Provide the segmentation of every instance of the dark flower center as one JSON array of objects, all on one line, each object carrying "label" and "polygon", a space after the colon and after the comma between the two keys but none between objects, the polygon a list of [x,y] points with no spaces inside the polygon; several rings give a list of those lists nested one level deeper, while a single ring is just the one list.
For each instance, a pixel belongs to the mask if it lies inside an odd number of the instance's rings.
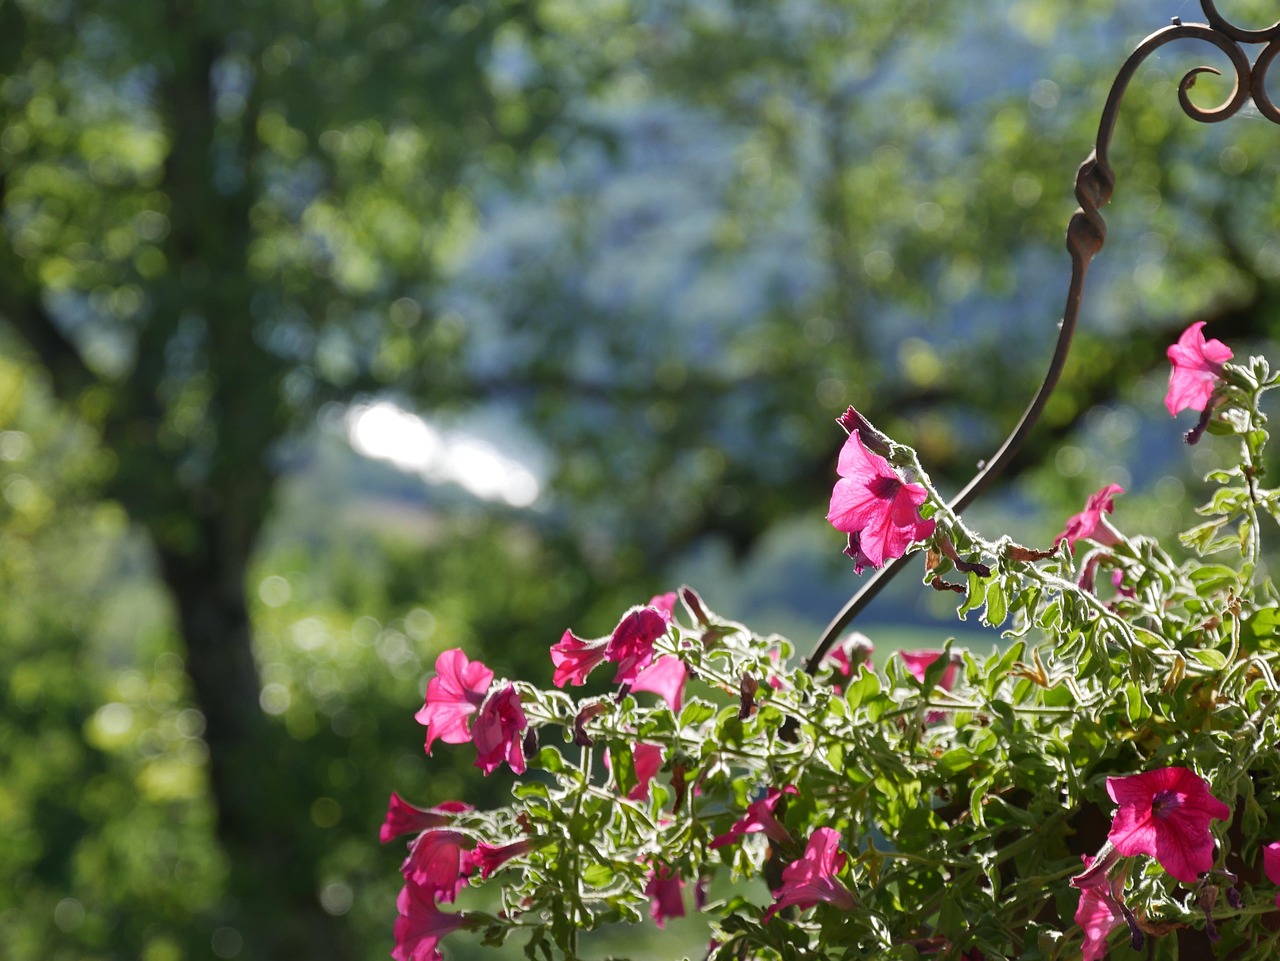
[{"label": "dark flower center", "polygon": [[1182,800],[1177,791],[1170,789],[1157,792],[1152,798],[1152,814],[1164,820],[1172,816],[1181,806]]},{"label": "dark flower center", "polygon": [[877,476],[867,487],[876,498],[884,500],[893,500],[903,485],[902,481],[898,478],[883,476]]}]

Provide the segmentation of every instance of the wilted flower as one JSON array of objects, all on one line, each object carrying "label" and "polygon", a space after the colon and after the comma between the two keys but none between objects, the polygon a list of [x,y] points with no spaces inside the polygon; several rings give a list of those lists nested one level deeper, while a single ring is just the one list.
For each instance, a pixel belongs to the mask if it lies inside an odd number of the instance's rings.
[{"label": "wilted flower", "polygon": [[1181,767],[1169,767],[1124,777],[1108,777],[1106,786],[1110,797],[1119,805],[1107,838],[1122,856],[1146,854],[1155,858],[1170,875],[1187,884],[1195,883],[1199,874],[1212,869],[1214,840],[1209,828],[1210,821],[1230,819],[1230,808],[1212,795],[1206,782],[1191,770]]},{"label": "wilted flower", "polygon": [[1201,321],[1192,324],[1183,332],[1176,343],[1167,349],[1167,356],[1172,365],[1165,403],[1171,416],[1175,416],[1185,408],[1203,412],[1221,376],[1223,363],[1233,358],[1232,350],[1216,338],[1206,341],[1202,332],[1205,322]]}]

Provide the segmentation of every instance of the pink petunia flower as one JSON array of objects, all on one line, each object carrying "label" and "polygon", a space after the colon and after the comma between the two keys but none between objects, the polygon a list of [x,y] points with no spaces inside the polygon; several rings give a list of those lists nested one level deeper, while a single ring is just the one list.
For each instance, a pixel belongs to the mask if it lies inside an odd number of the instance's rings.
[{"label": "pink petunia flower", "polygon": [[763,920],[767,922],[781,909],[795,905],[803,910],[814,906],[820,901],[831,903],[846,910],[854,910],[857,902],[852,893],[834,876],[844,867],[847,857],[838,851],[841,835],[831,828],[821,827],[814,831],[801,858],[791,863],[783,870],[781,886],[773,892],[776,900],[764,913]]},{"label": "pink petunia flower", "polygon": [[[783,680],[775,674],[770,674],[767,678],[767,682],[772,689],[777,690],[782,690],[785,685]],[[781,653],[779,649],[775,647],[768,650],[768,656],[771,663],[776,667],[781,667]]]},{"label": "pink petunia flower", "polygon": [[1233,358],[1233,352],[1219,340],[1205,340],[1202,332],[1205,322],[1192,323],[1181,335],[1176,343],[1167,349],[1167,356],[1172,365],[1165,403],[1171,417],[1185,409],[1204,411],[1221,376],[1223,363]]},{"label": "pink petunia flower", "polygon": [[408,883],[443,904],[454,901],[458,893],[467,883],[466,875],[470,872],[467,853],[474,845],[474,840],[459,832],[450,830],[427,830],[410,844],[410,852],[401,869]]},{"label": "pink petunia flower", "polygon": [[764,797],[750,803],[744,816],[732,825],[729,831],[714,838],[709,846],[712,850],[734,842],[746,834],[763,832],[774,841],[783,844],[794,844],[791,833],[773,815],[774,809],[784,794],[799,795],[796,786],[789,785],[782,789],[770,788]]},{"label": "pink petunia flower", "polygon": [[837,468],[840,477],[833,490],[827,519],[836,529],[851,535],[847,551],[855,562],[855,569],[859,574],[864,566],[879,567],[886,561],[902,556],[910,544],[931,537],[936,522],[921,517],[919,509],[928,497],[922,485],[905,482],[885,458],[866,450],[858,430],[848,436],[840,453]]},{"label": "pink petunia flower", "polygon": [[475,849],[467,855],[466,871],[479,869],[481,878],[487,880],[491,874],[511,859],[529,854],[535,849],[537,842],[531,838],[524,838],[512,843],[496,847],[483,842],[477,843]]},{"label": "pink petunia flower", "polygon": [[[943,652],[935,650],[926,650],[922,651],[902,651],[898,652],[908,671],[918,681],[923,683],[927,669],[942,656]],[[958,663],[954,658],[945,669],[938,683],[939,687],[946,691],[953,690],[958,668]]]},{"label": "pink petunia flower", "polygon": [[637,674],[631,685],[632,692],[649,692],[657,694],[667,703],[674,714],[681,710],[684,690],[686,684],[688,672],[684,662],[676,655],[665,655],[657,659]]},{"label": "pink petunia flower", "polygon": [[1102,520],[1102,513],[1111,513],[1114,508],[1113,500],[1116,495],[1125,493],[1124,489],[1115,484],[1110,484],[1088,497],[1083,511],[1069,518],[1064,529],[1055,539],[1055,548],[1065,539],[1071,549],[1078,541],[1087,538],[1104,545],[1116,544],[1116,535]]},{"label": "pink petunia flower", "polygon": [[398,836],[411,833],[416,834],[426,829],[444,827],[452,823],[455,815],[473,810],[472,806],[463,802],[453,801],[446,802],[429,809],[420,808],[403,800],[397,793],[393,792],[390,797],[387,816],[380,830],[379,838],[382,843],[386,843]]},{"label": "pink petunia flower", "polygon": [[[1263,866],[1266,877],[1274,884],[1280,884],[1280,842],[1273,842],[1263,847]],[[1280,892],[1276,896],[1277,907],[1280,907]]]},{"label": "pink petunia flower", "polygon": [[560,641],[550,649],[554,668],[553,683],[559,688],[568,683],[577,686],[584,684],[590,672],[603,661],[619,664],[613,683],[620,684],[632,683],[640,671],[649,666],[653,659],[653,642],[666,633],[673,616],[675,594],[656,595],[648,605],[632,607],[625,614],[608,639],[585,640],[566,630]]},{"label": "pink petunia flower", "polygon": [[1209,828],[1209,821],[1230,819],[1230,808],[1212,795],[1206,782],[1188,768],[1168,767],[1135,775],[1107,778],[1108,795],[1119,805],[1107,838],[1123,857],[1146,854],[1155,858],[1169,874],[1186,884],[1195,884],[1199,874],[1211,870],[1213,863],[1214,840]]},{"label": "pink petunia flower", "polygon": [[664,617],[662,612],[652,606],[635,607],[627,612],[614,630],[605,648],[605,659],[618,665],[613,684],[628,684],[634,681],[638,673],[653,661],[653,643],[668,631],[669,616]]},{"label": "pink petunia flower", "polygon": [[1083,855],[1086,873],[1072,879],[1072,885],[1080,888],[1080,899],[1074,918],[1084,933],[1082,961],[1099,961],[1108,953],[1107,939],[1111,932],[1126,922],[1122,902],[1123,878],[1107,879],[1106,870],[1090,871],[1095,859],[1087,855]]},{"label": "pink petunia flower", "polygon": [[604,661],[608,640],[590,641],[578,637],[570,630],[566,630],[559,643],[551,647],[551,657],[554,667],[553,682],[557,688],[563,688],[567,682],[578,687],[585,683],[588,675],[596,666]]},{"label": "pink petunia flower", "polygon": [[668,623],[673,619],[675,606],[678,598],[676,592],[668,592],[652,597],[648,602],[648,606],[657,610],[664,616]]},{"label": "pink petunia flower", "polygon": [[391,954],[394,961],[442,961],[442,956],[438,948],[439,941],[448,934],[468,924],[468,918],[463,914],[448,914],[440,912],[432,894],[407,883],[401,891],[397,900],[398,917],[394,929],[395,946]]},{"label": "pink petunia flower", "polygon": [[845,678],[851,677],[855,670],[868,664],[871,655],[874,651],[874,646],[869,638],[857,631],[852,631],[843,636],[840,640],[826,656],[826,660],[833,663],[837,671]]},{"label": "pink petunia flower", "polygon": [[510,683],[505,689],[486,698],[475,721],[472,733],[478,756],[475,765],[483,770],[486,775],[492,772],[504,759],[515,774],[522,774],[526,768],[521,736],[528,726],[527,718],[522,709],[519,694]]},{"label": "pink petunia flower", "polygon": [[492,671],[479,661],[470,661],[462,651],[456,648],[441,652],[436,661],[437,675],[428,682],[424,705],[415,715],[416,720],[427,727],[425,750],[430,755],[433,742],[438,738],[449,744],[465,743],[472,738],[467,724],[470,716],[479,710],[494,676]]},{"label": "pink petunia flower", "polygon": [[644,892],[651,898],[651,916],[659,928],[664,928],[666,918],[684,917],[686,913],[682,895],[684,882],[671,868],[664,864],[656,864]]},{"label": "pink petunia flower", "polygon": [[637,784],[628,794],[628,800],[648,800],[651,782],[663,765],[664,753],[660,746],[646,743],[638,743],[633,750],[633,760]]},{"label": "pink petunia flower", "polygon": [[[649,799],[650,783],[661,768],[664,758],[663,749],[657,745],[642,742],[635,745],[632,754],[632,764],[637,783],[628,792],[626,799],[636,801]],[[603,758],[606,769],[612,772],[613,768],[610,752],[606,751]]]}]

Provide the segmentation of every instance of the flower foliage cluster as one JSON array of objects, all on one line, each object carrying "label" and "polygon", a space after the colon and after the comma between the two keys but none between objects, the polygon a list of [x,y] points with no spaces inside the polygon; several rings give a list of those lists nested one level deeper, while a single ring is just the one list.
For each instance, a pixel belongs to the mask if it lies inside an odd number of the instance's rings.
[{"label": "flower foliage cluster", "polygon": [[[680,916],[696,907],[712,922],[708,958],[1075,959],[1090,961],[1145,945],[1161,957],[1274,958],[1280,930],[1280,770],[1277,730],[1280,595],[1258,563],[1264,519],[1280,517],[1280,491],[1262,486],[1267,429],[1259,399],[1280,381],[1261,357],[1234,365],[1230,350],[1194,325],[1172,349],[1168,409],[1202,412],[1187,441],[1218,434],[1225,464],[1207,477],[1216,487],[1199,524],[1182,535],[1181,558],[1124,525],[1117,484],[1102,487],[1050,546],[981,537],[946,507],[912,450],[883,436],[852,408],[839,420],[847,435],[828,514],[856,568],[876,567],[911,550],[925,553],[925,584],[957,595],[960,618],[973,613],[1004,636],[990,653],[942,647],[894,656],[874,670],[866,637],[848,635],[813,674],[789,667],[793,645],[717,615],[687,586],[626,611],[608,637],[585,639],[568,630],[548,651],[554,687],[501,679],[457,648],[440,654],[419,717],[427,744],[474,745],[477,767],[521,773],[509,805],[485,812],[456,801],[423,810],[393,795],[382,840],[410,835],[393,957],[400,961],[438,959],[441,939],[465,927],[495,944],[519,936],[528,958],[578,958],[580,934],[609,924]],[[489,881],[502,901],[493,912],[450,909],[462,889]]]}]

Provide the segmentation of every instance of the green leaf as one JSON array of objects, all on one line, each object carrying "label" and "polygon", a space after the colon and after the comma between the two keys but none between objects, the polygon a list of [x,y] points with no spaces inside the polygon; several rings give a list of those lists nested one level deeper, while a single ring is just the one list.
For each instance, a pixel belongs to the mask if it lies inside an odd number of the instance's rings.
[{"label": "green leaf", "polygon": [[1188,652],[1194,658],[1201,663],[1215,670],[1221,670],[1226,667],[1227,663],[1226,656],[1216,649],[1201,649]]},{"label": "green leaf", "polygon": [[846,701],[851,709],[856,709],[869,698],[873,698],[880,694],[881,690],[880,680],[878,674],[871,670],[861,670],[856,678],[849,684],[846,694]]},{"label": "green leaf", "polygon": [[969,749],[961,745],[946,752],[935,762],[938,773],[944,777],[950,778],[974,766],[976,759]]},{"label": "green leaf", "polygon": [[559,750],[552,746],[545,746],[540,749],[533,764],[549,773],[559,773],[564,770],[565,764],[564,759]]},{"label": "green leaf", "polygon": [[826,750],[826,759],[832,770],[839,772],[844,770],[844,750],[842,745],[838,743],[834,743]]},{"label": "green leaf", "polygon": [[1251,653],[1256,652],[1264,641],[1274,642],[1280,631],[1280,608],[1268,607],[1257,610],[1241,623],[1241,643],[1245,650]]},{"label": "green leaf", "polygon": [[694,699],[685,705],[680,714],[679,723],[681,727],[690,727],[702,724],[716,715],[717,708],[701,699]]},{"label": "green leaf", "polygon": [[580,877],[589,886],[597,888],[607,886],[614,879],[614,871],[609,865],[598,863],[591,863],[580,867]]},{"label": "green leaf", "polygon": [[993,578],[986,591],[986,609],[983,620],[990,626],[997,627],[1003,623],[1007,616],[1008,602],[1004,587],[999,578]]},{"label": "green leaf", "polygon": [[1240,575],[1237,571],[1224,565],[1214,564],[1209,564],[1198,567],[1190,573],[1190,579],[1196,586],[1196,593],[1202,597],[1207,597],[1219,590],[1225,588],[1239,588]]},{"label": "green leaf", "polygon": [[1144,697],[1141,689],[1136,683],[1131,683],[1125,686],[1126,712],[1130,723],[1136,724],[1151,715],[1151,710]]},{"label": "green leaf", "polygon": [[967,613],[980,607],[985,602],[985,591],[981,578],[975,573],[971,572],[968,577],[967,596],[956,610],[961,620],[965,620]]},{"label": "green leaf", "polygon": [[[1024,641],[1018,640],[1002,653],[998,652],[990,658],[984,666],[988,679],[988,683],[997,682],[1007,676],[1013,665],[1022,658],[1026,645]],[[992,661],[998,656],[999,658],[993,665]]]},{"label": "green leaf", "polygon": [[973,785],[970,797],[970,812],[973,823],[979,827],[985,827],[984,803],[986,796],[994,781],[994,772],[977,779]]}]

